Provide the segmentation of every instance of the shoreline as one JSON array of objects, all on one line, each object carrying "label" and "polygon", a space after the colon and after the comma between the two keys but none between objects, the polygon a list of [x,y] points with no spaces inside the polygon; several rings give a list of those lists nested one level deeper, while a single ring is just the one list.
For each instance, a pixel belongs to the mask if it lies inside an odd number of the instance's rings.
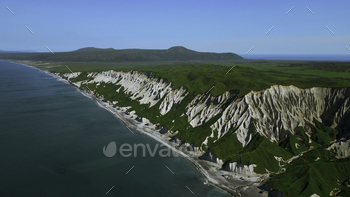
[{"label": "shoreline", "polygon": [[[154,124],[147,119],[139,116],[133,111],[125,114],[127,107],[114,107],[109,101],[105,102],[103,98],[100,98],[93,94],[88,93],[69,81],[54,73],[29,65],[27,65],[22,62],[7,61],[14,63],[19,64],[33,68],[43,72],[65,83],[73,85],[81,94],[95,101],[97,105],[109,111],[124,123],[128,127],[148,136],[167,147],[193,164],[206,180],[206,182],[233,196],[265,196],[269,195],[256,187],[264,183],[268,176],[269,175],[264,175],[257,177],[245,177],[245,175],[240,175],[233,172],[220,170],[221,166],[215,163],[198,159],[203,153],[198,151],[188,151],[179,149],[180,144],[169,141],[171,137],[170,137],[165,134],[161,134]],[[141,121],[134,119],[136,118],[141,118]]]},{"label": "shoreline", "polygon": [[[235,196],[268,196],[258,192],[262,191],[256,187],[262,184],[267,177],[264,175],[262,181],[259,176],[259,178],[255,177],[250,180],[243,182],[247,177],[242,180],[243,175],[239,175],[236,177],[232,177],[233,172],[224,171],[220,170],[221,166],[211,162],[199,159],[197,158],[203,154],[199,154],[194,151],[187,151],[183,149],[179,149],[180,144],[174,142],[170,142],[170,137],[159,133],[159,129],[155,129],[156,125],[155,125],[145,118],[141,117],[143,121],[139,122],[133,118],[138,117],[134,111],[130,112],[129,115],[125,114],[127,108],[123,108],[119,107],[114,108],[112,105],[107,102],[104,102],[103,99],[99,98],[94,95],[81,90],[73,84],[67,81],[64,82],[72,84],[78,91],[84,95],[95,101],[98,106],[103,108],[107,110],[121,120],[124,125],[148,136],[167,147],[193,164],[206,180],[208,184],[210,184],[218,188],[228,194]],[[226,176],[231,176],[231,179],[223,178]],[[218,173],[216,176],[212,173]],[[231,187],[227,185],[230,183]],[[251,195],[247,195],[248,192]]]}]

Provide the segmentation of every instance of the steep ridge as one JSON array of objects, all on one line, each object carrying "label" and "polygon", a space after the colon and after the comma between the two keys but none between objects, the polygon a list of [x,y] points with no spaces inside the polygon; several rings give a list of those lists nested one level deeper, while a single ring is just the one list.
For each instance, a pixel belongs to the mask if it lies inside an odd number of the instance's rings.
[{"label": "steep ridge", "polygon": [[[197,144],[194,150],[200,159],[215,163],[220,166],[220,170],[227,171],[247,177],[258,177],[271,171],[278,173],[284,172],[283,166],[301,157],[304,153],[312,151],[318,147],[327,147],[329,151],[335,150],[338,158],[347,158],[350,152],[349,141],[343,141],[349,139],[350,97],[350,88],[324,88],[316,87],[309,89],[301,89],[294,86],[284,86],[276,85],[264,90],[256,92],[253,91],[241,98],[237,97],[239,90],[227,91],[216,97],[212,96],[209,92],[202,94],[194,95],[183,86],[173,90],[172,82],[165,79],[151,77],[151,73],[134,71],[126,72],[104,71],[106,72],[88,73],[85,79],[72,84],[85,90],[88,86],[96,95],[98,89],[112,84],[115,88],[110,93],[124,96],[139,104],[122,103],[118,99],[108,101],[118,106],[124,104],[135,114],[141,113],[140,109],[152,111],[151,117],[146,117],[159,127],[164,129],[161,131],[179,144],[185,144],[192,147]],[[198,144],[179,136],[187,131],[189,136],[196,132],[204,136],[197,139]],[[186,120],[186,128],[179,127],[173,131],[165,129],[178,124],[178,120]],[[69,80],[76,78],[84,73],[57,74]],[[253,159],[249,152],[254,152],[258,155],[262,153],[261,157],[264,161]],[[162,122],[156,118],[171,117],[171,119]],[[176,113],[176,109],[183,109],[182,113]],[[202,128],[209,128],[209,132],[202,130]],[[336,142],[339,138],[343,138],[341,142]],[[224,157],[230,153],[231,157]],[[103,98],[107,95],[98,95]],[[224,147],[218,151],[218,147]],[[338,130],[333,132],[332,128]],[[221,153],[217,155],[212,152]]]},{"label": "steep ridge", "polygon": [[[219,137],[223,136],[231,128],[235,126],[240,128],[237,131],[238,139],[244,146],[252,139],[247,125],[252,124],[252,120],[255,120],[255,126],[258,132],[273,142],[280,142],[284,140],[289,131],[294,134],[296,128],[300,126],[304,127],[312,123],[314,118],[320,122],[329,121],[333,122],[330,126],[334,128],[340,123],[340,119],[349,109],[349,95],[347,93],[348,89],[314,88],[303,90],[293,86],[273,86],[269,89],[258,92],[252,92],[247,95],[240,102],[232,103],[223,113],[225,114],[212,126],[212,130],[217,129],[219,132]],[[327,116],[327,120],[322,119]],[[332,99],[328,99],[330,96]]]},{"label": "steep ridge", "polygon": [[144,61],[173,61],[196,60],[239,60],[244,58],[234,53],[219,53],[199,52],[188,49],[180,46],[176,46],[168,49],[161,49],[157,50],[147,49],[124,49],[118,50],[111,48],[103,49],[90,47],[79,49],[75,51],[67,52],[58,52],[53,55],[50,53],[0,53],[0,58],[3,59],[29,60],[40,61],[58,61],[62,62],[71,61],[77,61],[90,62],[94,61],[105,62],[114,62],[137,61],[135,62]]}]

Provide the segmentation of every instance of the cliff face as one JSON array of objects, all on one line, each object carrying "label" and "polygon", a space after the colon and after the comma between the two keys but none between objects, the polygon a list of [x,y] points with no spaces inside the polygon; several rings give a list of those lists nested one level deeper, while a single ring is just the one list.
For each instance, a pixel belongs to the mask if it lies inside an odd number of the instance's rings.
[{"label": "cliff face", "polygon": [[257,132],[274,142],[278,142],[282,141],[287,137],[289,131],[294,134],[296,128],[300,126],[308,129],[307,124],[313,124],[313,119],[323,122],[327,121],[334,128],[338,125],[345,113],[349,111],[350,103],[349,89],[312,88],[303,90],[293,86],[272,86],[271,88],[258,92],[252,92],[248,94],[242,99],[229,105],[224,111],[219,120],[210,127],[219,131],[219,137],[224,136],[232,127],[238,127],[237,136],[240,142],[245,146],[251,139],[250,127],[254,119]]},{"label": "cliff face", "polygon": [[[252,139],[255,131],[270,141],[279,143],[288,138],[290,133],[293,135],[297,132],[298,127],[304,127],[307,136],[313,135],[312,134],[310,125],[314,125],[314,119],[326,125],[338,130],[342,136],[349,137],[350,120],[350,88],[344,88],[335,89],[327,88],[320,88],[302,89],[292,86],[281,86],[277,85],[258,92],[251,92],[242,98],[236,98],[238,91],[228,91],[216,97],[208,93],[196,95],[189,103],[185,103],[186,107],[182,116],[187,116],[188,123],[194,128],[203,125],[215,117],[215,122],[210,125],[211,132],[197,149],[204,153],[203,147],[208,147],[208,141],[216,142],[227,135],[231,129],[235,129],[234,134],[243,147],[246,147]],[[137,101],[141,104],[148,104],[150,108],[160,102],[159,109],[159,116],[166,115],[176,105],[181,103],[190,94],[185,86],[174,90],[172,83],[164,79],[159,79],[150,77],[149,73],[141,73],[133,71],[125,73],[124,72],[106,71],[107,72],[89,73],[88,76],[89,80],[73,83],[79,87],[83,84],[95,84],[99,87],[102,82],[114,84],[121,87],[116,92],[122,91],[132,99]],[[211,161],[223,164],[222,169],[240,173],[253,174],[254,164],[244,166],[236,162],[230,163],[225,163],[218,158],[213,159],[211,155]],[[339,155],[348,155],[348,143],[333,146],[339,150]],[[80,73],[72,74],[61,74],[61,76],[70,79],[78,76]]]},{"label": "cliff face", "polygon": [[198,95],[187,105],[185,114],[188,116],[188,120],[192,127],[196,127],[201,125],[220,113],[225,109],[226,105],[234,95],[235,91],[228,91],[214,98],[211,94],[207,93]]}]

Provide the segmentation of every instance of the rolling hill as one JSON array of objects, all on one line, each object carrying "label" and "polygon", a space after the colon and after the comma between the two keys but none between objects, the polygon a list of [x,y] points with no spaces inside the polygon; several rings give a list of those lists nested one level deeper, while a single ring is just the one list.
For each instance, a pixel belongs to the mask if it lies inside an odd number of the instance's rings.
[{"label": "rolling hill", "polygon": [[230,60],[243,59],[242,57],[234,53],[219,53],[199,52],[187,49],[186,47],[177,46],[164,50],[133,49],[116,50],[112,48],[103,49],[90,47],[79,49],[75,51],[69,52],[61,52],[53,54],[51,53],[4,53],[0,54],[0,59],[32,60],[37,61],[77,61],[92,62],[96,61],[103,62],[114,62],[137,61],[177,61],[200,60]]}]

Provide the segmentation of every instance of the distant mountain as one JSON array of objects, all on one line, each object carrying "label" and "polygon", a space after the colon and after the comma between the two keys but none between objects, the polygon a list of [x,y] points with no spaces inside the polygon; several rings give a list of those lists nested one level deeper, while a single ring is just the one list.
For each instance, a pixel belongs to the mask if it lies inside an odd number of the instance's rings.
[{"label": "distant mountain", "polygon": [[0,50],[0,53],[15,53],[12,51],[6,51]]},{"label": "distant mountain", "polygon": [[73,51],[74,52],[96,52],[111,51],[115,51],[115,49],[111,48],[104,49],[92,47],[85,47],[87,48],[83,48]]},{"label": "distant mountain", "polygon": [[6,51],[0,50],[0,53],[33,53],[38,51],[31,50],[27,50],[13,51]]},{"label": "distant mountain", "polygon": [[136,49],[127,49],[117,50],[112,48],[102,49],[98,48],[90,47],[79,49],[75,51],[69,52],[59,52],[54,54],[50,53],[27,53],[5,54],[0,54],[0,59],[13,59],[47,61],[85,61],[89,62],[94,61],[115,62],[130,61],[172,61],[195,60],[228,60],[243,59],[242,57],[234,53],[219,53],[199,52],[191,50],[181,46],[176,46],[165,50]]}]

